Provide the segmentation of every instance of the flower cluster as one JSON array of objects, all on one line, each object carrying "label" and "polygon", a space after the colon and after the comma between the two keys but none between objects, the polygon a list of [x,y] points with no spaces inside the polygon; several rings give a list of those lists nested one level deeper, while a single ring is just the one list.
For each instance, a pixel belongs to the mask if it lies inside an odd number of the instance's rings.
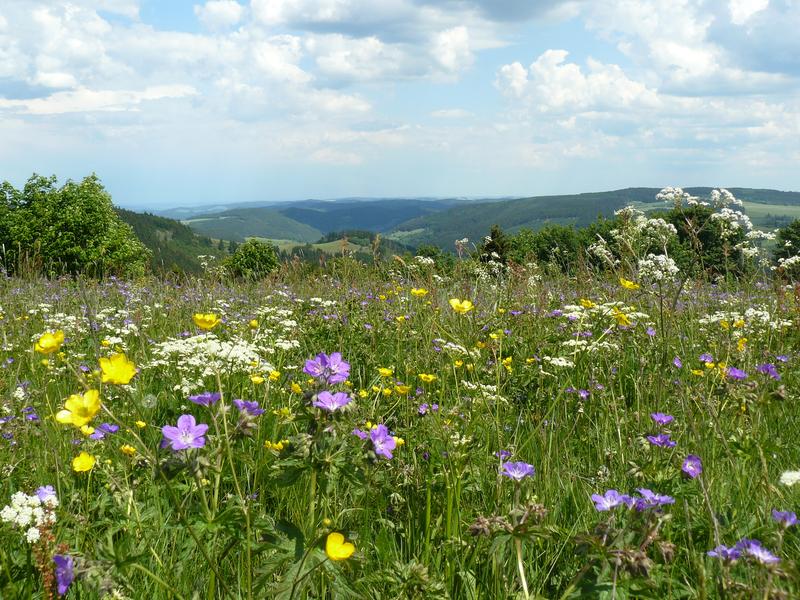
[{"label": "flower cluster", "polygon": [[28,495],[23,492],[17,492],[12,495],[10,504],[5,506],[0,512],[0,519],[5,522],[20,530],[24,530],[24,536],[27,542],[34,543],[39,541],[43,529],[51,527],[56,521],[55,509],[60,505],[53,486],[41,486],[33,495]]}]

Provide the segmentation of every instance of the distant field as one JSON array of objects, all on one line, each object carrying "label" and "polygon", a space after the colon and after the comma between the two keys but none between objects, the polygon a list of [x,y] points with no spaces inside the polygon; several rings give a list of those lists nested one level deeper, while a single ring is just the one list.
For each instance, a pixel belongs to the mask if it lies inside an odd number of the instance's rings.
[{"label": "distant field", "polygon": [[[313,248],[319,250],[331,255],[340,254],[343,248],[341,239],[332,242],[309,244]],[[295,248],[303,248],[305,245],[292,240],[278,240],[254,237],[248,239],[258,239],[270,242],[277,246],[279,250],[286,252],[290,251]],[[347,252],[371,252],[371,247],[359,245],[351,242],[347,242]]]}]

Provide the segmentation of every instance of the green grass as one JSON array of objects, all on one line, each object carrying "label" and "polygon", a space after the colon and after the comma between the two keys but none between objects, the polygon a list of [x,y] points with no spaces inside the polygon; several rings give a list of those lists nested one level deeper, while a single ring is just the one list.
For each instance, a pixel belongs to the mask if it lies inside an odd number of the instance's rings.
[{"label": "green grass", "polygon": [[[779,484],[782,471],[800,468],[795,400],[800,392],[797,305],[778,287],[742,281],[725,287],[689,282],[675,302],[651,289],[621,290],[614,274],[536,280],[521,272],[503,281],[477,280],[471,263],[459,263],[453,273],[391,271],[342,259],[312,276],[299,277],[289,266],[273,281],[247,285],[194,278],[174,285],[156,281],[0,280],[1,396],[6,420],[1,426],[0,457],[4,470],[0,507],[15,493],[53,484],[60,499],[53,541],[45,550],[72,554],[80,573],[67,598],[101,598],[103,589],[127,598],[523,598],[523,576],[530,598],[758,598],[799,596],[800,537],[794,527],[783,533],[770,518],[771,509],[798,510],[800,489]],[[30,546],[9,523],[0,522],[0,598],[46,597]],[[104,405],[91,424],[118,423],[120,430],[97,441],[53,418],[69,395],[98,388]],[[705,554],[719,543],[731,545],[742,537],[757,538],[782,559],[778,570],[742,559],[730,569]],[[610,489],[634,495],[642,487],[675,499],[660,510],[597,512],[590,497]],[[162,429],[185,413],[209,425],[205,447],[191,451],[161,450]],[[340,352],[351,365],[347,382],[321,386],[302,371],[306,361],[321,352]],[[102,382],[96,372],[99,358],[122,350],[140,369],[128,387]],[[196,312],[215,312],[224,319],[211,333],[218,342],[164,358],[158,348],[203,340],[191,317]],[[381,422],[402,441],[389,461],[351,432],[368,427]],[[500,450],[535,466],[536,474],[517,483],[500,475]],[[343,410],[330,414],[309,405],[322,388],[349,393],[354,400]],[[45,330],[64,329],[67,343],[44,364],[32,345]],[[353,557],[334,562],[325,556],[325,538],[340,531],[357,549]],[[656,411],[675,415],[667,427],[675,448],[654,447],[646,438],[660,431],[649,415]],[[701,457],[705,471],[697,480],[682,475],[681,464],[688,453]],[[230,406],[233,397],[258,402],[265,414],[249,418]],[[205,390],[219,391],[224,398],[209,408],[189,402],[188,395]],[[72,460],[82,450],[98,459],[89,473],[72,472]],[[463,316],[451,310],[448,299],[469,298],[477,307]],[[758,372],[756,366],[776,363],[780,382]],[[767,320],[736,317],[752,307],[767,312]],[[744,382],[724,376],[727,365],[748,372]],[[617,302],[632,324],[622,327],[609,302]],[[722,309],[728,323],[702,321]],[[698,361],[703,352],[714,355],[713,367]],[[124,444],[137,449],[132,458],[119,450]],[[410,288],[427,288],[426,296],[412,296]],[[568,359],[570,366],[555,366],[551,358]],[[287,439],[281,451],[264,447]]]}]

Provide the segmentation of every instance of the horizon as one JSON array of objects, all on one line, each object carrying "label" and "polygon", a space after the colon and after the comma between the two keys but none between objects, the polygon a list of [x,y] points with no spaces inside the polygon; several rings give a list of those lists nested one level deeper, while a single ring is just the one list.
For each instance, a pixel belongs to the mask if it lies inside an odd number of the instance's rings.
[{"label": "horizon", "polygon": [[353,198],[454,198],[489,199],[578,194],[635,187],[741,187],[800,191],[800,40],[790,33],[800,27],[800,7],[787,0],[689,0],[679,5],[661,0],[597,1],[462,0],[250,0],[173,1],[139,0],[8,0],[0,10],[0,138],[0,178],[18,187],[34,172],[76,180],[95,171],[119,207],[148,211],[246,203]]}]

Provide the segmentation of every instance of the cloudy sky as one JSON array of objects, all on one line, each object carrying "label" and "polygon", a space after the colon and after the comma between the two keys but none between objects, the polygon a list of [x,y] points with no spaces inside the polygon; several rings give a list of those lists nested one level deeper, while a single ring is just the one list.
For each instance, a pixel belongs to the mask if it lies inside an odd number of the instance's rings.
[{"label": "cloudy sky", "polygon": [[251,200],[354,196],[503,196],[603,190],[632,186],[700,185],[767,187],[800,191],[800,2],[793,0],[208,0],[1,0],[0,5],[0,177],[20,186],[32,172],[77,178],[96,171],[120,205],[153,207]]}]

